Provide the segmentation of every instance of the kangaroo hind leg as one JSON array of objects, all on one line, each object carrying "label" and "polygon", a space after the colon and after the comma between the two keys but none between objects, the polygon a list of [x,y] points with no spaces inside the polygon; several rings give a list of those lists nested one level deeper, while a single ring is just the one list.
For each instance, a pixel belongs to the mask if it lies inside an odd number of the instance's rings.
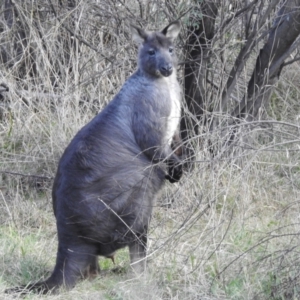
[{"label": "kangaroo hind leg", "polygon": [[83,277],[87,269],[94,271],[98,271],[99,265],[97,268],[96,259],[97,257],[93,248],[94,247],[78,246],[76,247],[59,247],[57,255],[56,264],[54,270],[52,274],[47,280],[23,286],[12,288],[5,291],[7,293],[20,293],[24,295],[32,291],[36,293],[45,294],[52,293],[56,293],[61,286],[67,289],[70,289],[74,287],[78,279]]}]

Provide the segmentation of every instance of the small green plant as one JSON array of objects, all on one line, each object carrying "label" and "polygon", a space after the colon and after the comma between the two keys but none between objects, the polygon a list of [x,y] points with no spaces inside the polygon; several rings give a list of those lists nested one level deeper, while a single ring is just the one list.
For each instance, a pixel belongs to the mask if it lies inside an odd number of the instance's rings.
[{"label": "small green plant", "polygon": [[243,295],[244,287],[243,279],[239,278],[235,278],[235,279],[230,280],[230,282],[225,285],[225,291],[227,296],[231,299],[241,299],[242,295]]}]

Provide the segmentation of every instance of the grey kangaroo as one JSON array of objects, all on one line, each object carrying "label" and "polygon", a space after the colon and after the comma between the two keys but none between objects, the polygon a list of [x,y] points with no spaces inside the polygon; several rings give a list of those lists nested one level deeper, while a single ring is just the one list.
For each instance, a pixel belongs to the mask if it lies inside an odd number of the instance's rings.
[{"label": "grey kangaroo", "polygon": [[61,286],[71,289],[80,277],[97,275],[99,271],[98,256],[113,258],[115,251],[124,247],[129,247],[131,265],[136,272],[143,272],[145,267],[147,232],[156,195],[163,185],[166,179],[175,183],[182,177],[182,165],[180,159],[171,148],[173,138],[176,134],[180,119],[181,90],[176,77],[176,58],[173,43],[180,30],[180,23],[176,21],[171,23],[160,32],[147,32],[140,28],[133,26],[133,38],[139,44],[138,69],[125,83],[118,94],[114,98],[100,113],[78,132],[64,152],[60,160],[52,191],[54,213],[56,218],[58,235],[58,247],[56,265],[52,274],[46,281],[10,289],[5,292],[27,292],[31,290],[44,293],[56,291]]}]

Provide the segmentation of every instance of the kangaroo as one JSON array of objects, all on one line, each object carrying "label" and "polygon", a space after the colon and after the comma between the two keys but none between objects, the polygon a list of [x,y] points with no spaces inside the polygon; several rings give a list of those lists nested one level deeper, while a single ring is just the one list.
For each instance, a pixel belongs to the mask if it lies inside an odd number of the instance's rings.
[{"label": "kangaroo", "polygon": [[136,71],[125,83],[117,95],[101,112],[77,133],[64,152],[59,162],[52,192],[54,214],[56,218],[58,237],[58,248],[55,268],[51,276],[45,281],[10,289],[5,292],[27,292],[31,290],[44,293],[57,291],[61,286],[71,290],[80,277],[99,274],[98,256],[112,258],[116,250],[129,246],[131,267],[138,273],[143,272],[145,268],[147,241],[147,232],[156,195],[166,180],[177,183],[182,175],[182,166],[180,158],[172,151],[171,144],[179,126],[181,107],[181,90],[176,77],[176,58],[173,43],[180,31],[180,23],[176,21],[171,23],[159,32],[148,32],[140,28],[132,26],[133,38],[139,46],[138,67]]}]

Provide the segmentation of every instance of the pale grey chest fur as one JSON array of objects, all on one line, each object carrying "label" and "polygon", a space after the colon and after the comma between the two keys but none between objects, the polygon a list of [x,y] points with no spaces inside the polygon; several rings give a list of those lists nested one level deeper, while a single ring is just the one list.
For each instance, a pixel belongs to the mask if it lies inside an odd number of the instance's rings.
[{"label": "pale grey chest fur", "polygon": [[171,76],[164,78],[165,81],[169,91],[171,102],[171,109],[170,114],[168,118],[167,127],[166,131],[165,138],[166,143],[170,145],[172,141],[172,139],[179,125],[181,113],[181,90],[178,82],[176,77],[176,73],[174,71]]}]

